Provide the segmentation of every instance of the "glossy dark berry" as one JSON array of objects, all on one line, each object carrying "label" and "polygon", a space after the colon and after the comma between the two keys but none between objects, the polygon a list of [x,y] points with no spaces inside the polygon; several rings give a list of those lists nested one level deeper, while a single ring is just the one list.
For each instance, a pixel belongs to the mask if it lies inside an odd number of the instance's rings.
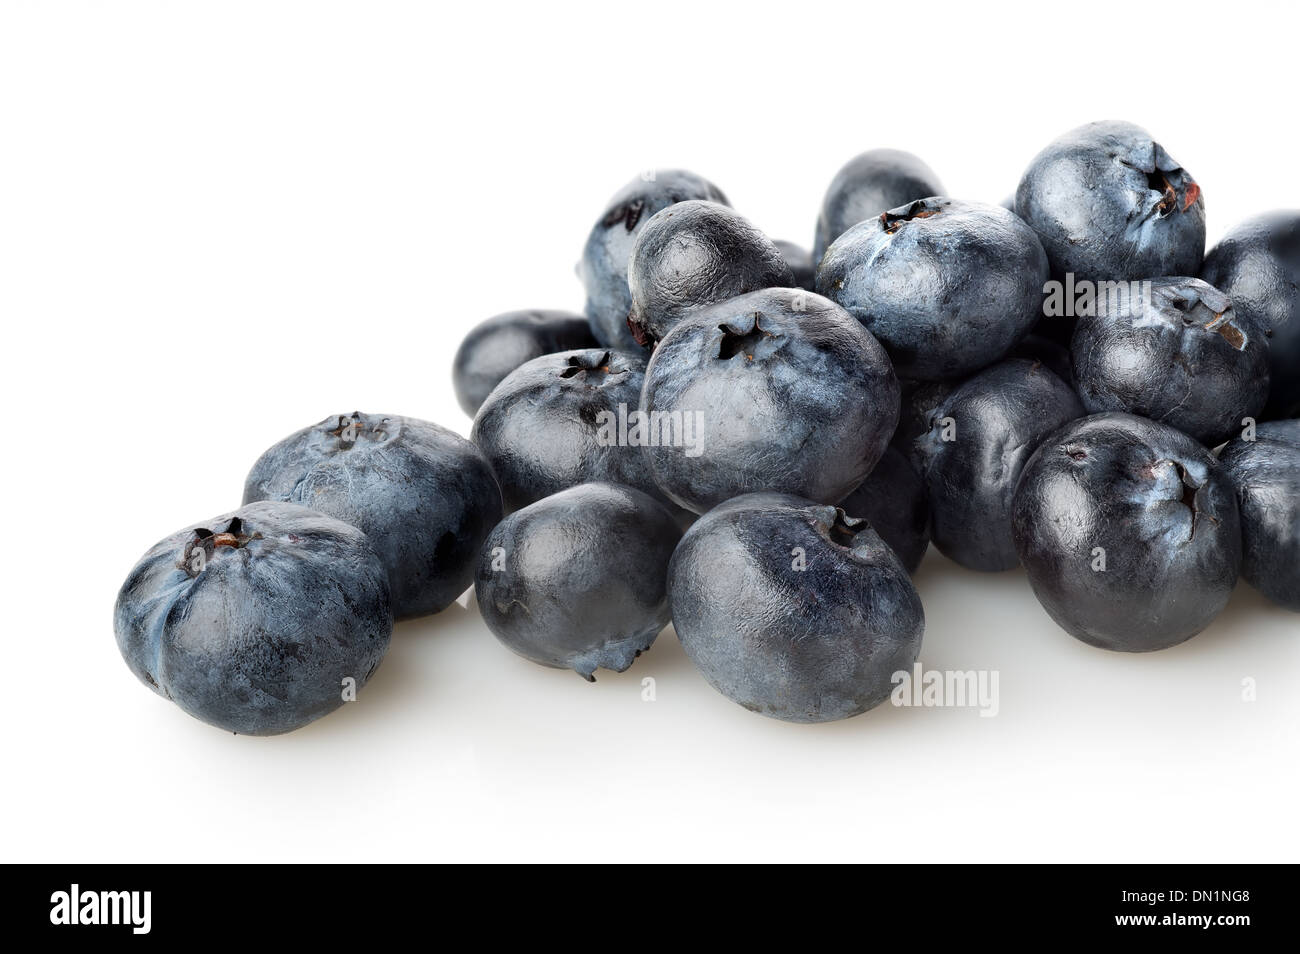
[{"label": "glossy dark berry", "polygon": [[1272,418],[1300,417],[1300,210],[1268,213],[1249,220],[1232,229],[1207,255],[1200,277],[1228,295],[1238,316],[1262,330],[1269,343],[1270,396],[1265,413]]},{"label": "glossy dark berry", "polygon": [[572,669],[590,681],[596,668],[623,672],[668,623],[667,566],[680,535],[675,519],[659,502],[637,490],[618,484],[588,483],[559,492],[510,515],[497,526],[484,546],[476,580],[477,602],[485,623],[502,643],[521,656],[544,666]]},{"label": "glossy dark berry", "polygon": [[886,450],[866,480],[838,505],[849,517],[864,518],[895,553],[909,573],[915,573],[930,543],[930,510],[925,487],[920,477],[905,455],[890,445]]},{"label": "glossy dark berry", "polygon": [[473,416],[492,389],[512,371],[533,358],[556,352],[598,347],[586,317],[571,312],[554,310],[522,310],[497,315],[475,326],[461,343],[453,362],[453,383],[458,402],[467,415]]},{"label": "glossy dark berry", "polygon": [[470,436],[487,458],[499,480],[507,513],[579,484],[602,480],[629,485],[668,502],[654,483],[644,443],[648,436],[638,423],[638,411],[646,365],[642,357],[602,348],[546,355],[528,362],[510,374],[479,409]]},{"label": "glossy dark berry", "polygon": [[1236,492],[1241,518],[1243,545],[1242,576],[1277,604],[1300,613],[1300,419],[1260,423],[1250,441],[1240,437],[1226,445],[1220,456],[1222,470]]},{"label": "glossy dark berry", "polygon": [[154,546],[133,569],[119,592],[113,617],[118,646],[129,667],[141,681],[191,715],[214,726],[240,734],[271,735],[296,729],[342,706],[349,691],[363,687],[385,656],[392,630],[387,571],[363,532],[325,514],[293,504],[258,502],[175,533]]},{"label": "glossy dark berry", "polygon": [[1269,390],[1268,343],[1260,328],[1249,317],[1237,313],[1229,297],[1199,279],[1163,278],[1132,285],[1120,283],[1112,294],[1099,298],[1095,315],[1078,318],[1071,346],[1072,363],[1077,391],[1089,412],[1125,411],[1160,421],[1184,432],[1212,448],[1240,430],[1245,417],[1255,418],[1263,409]]},{"label": "glossy dark berry", "polygon": [[1209,451],[1179,430],[1136,416],[1114,412],[1089,416],[1068,424],[1045,439],[1026,465],[1013,501],[1012,534],[1036,597],[1059,626],[1085,643],[1107,649],[1137,652],[1171,647],[1201,632],[1225,606],[1234,587],[1241,562],[1241,525],[1231,484]]},{"label": "glossy dark berry", "polygon": [[596,339],[602,346],[625,350],[638,346],[626,324],[632,302],[628,282],[628,264],[632,247],[639,232],[656,213],[677,202],[698,199],[727,204],[727,199],[717,187],[702,177],[684,170],[656,170],[633,179],[614,196],[591,229],[577,271],[587,293],[585,311]]},{"label": "glossy dark berry", "polygon": [[766,235],[725,205],[703,201],[685,201],[658,212],[638,235],[629,259],[628,278],[632,301],[627,323],[640,343],[650,345],[662,338],[693,309],[767,287],[793,287],[794,278],[780,251]]},{"label": "glossy dark berry", "polygon": [[815,291],[815,270],[810,253],[805,249],[797,244],[777,239],[774,243],[791,270],[793,277],[793,287],[801,288],[807,291]]},{"label": "glossy dark berry", "polygon": [[864,521],[845,516],[843,511],[782,494],[753,494],[732,499],[706,514],[686,533],[672,558],[669,579],[674,628],[687,654],[714,688],[750,711],[792,722],[826,722],[858,715],[889,697],[894,673],[910,669],[918,655],[924,629],[922,604],[899,558]]},{"label": "glossy dark berry", "polygon": [[1026,463],[1043,438],[1064,424],[1086,414],[1072,387],[1041,363],[1024,359],[1008,359],[978,373],[948,394],[931,413],[929,429],[915,441],[914,452],[930,504],[932,540],[941,553],[968,569],[993,572],[1011,569],[1019,563],[1011,531],[1011,505],[1017,482]]},{"label": "glossy dark berry", "polygon": [[358,527],[369,537],[389,574],[393,614],[398,620],[442,611],[470,586],[480,545],[503,513],[500,491],[487,460],[473,443],[438,425],[408,417],[356,413],[334,416],[289,436],[266,451],[252,467],[245,484],[244,503],[268,499],[304,505]]}]

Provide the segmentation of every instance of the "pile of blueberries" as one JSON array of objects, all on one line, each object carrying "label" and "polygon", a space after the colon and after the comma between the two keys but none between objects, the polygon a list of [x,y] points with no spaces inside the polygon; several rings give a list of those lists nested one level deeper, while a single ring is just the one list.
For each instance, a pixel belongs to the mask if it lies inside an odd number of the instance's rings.
[{"label": "pile of blueberries", "polygon": [[952,200],[927,165],[908,153],[878,149],[851,160],[829,185],[811,253],[771,239],[734,211],[715,185],[685,170],[644,174],[618,192],[593,225],[577,271],[587,292],[586,312],[516,311],[482,322],[462,342],[453,366],[457,400],[474,419],[470,440],[413,417],[337,414],[274,445],[251,468],[241,508],[161,540],[133,569],[116,600],[115,629],[121,652],[139,679],[195,717],[235,733],[274,734],[302,726],[353,698],[383,660],[395,621],[442,611],[473,583],[481,616],[500,642],[531,661],[592,677],[597,667],[623,672],[670,621],[691,661],[719,692],[750,710],[787,721],[822,722],[857,715],[881,703],[920,652],[925,613],[911,578],[930,543],[958,565],[987,573],[1022,566],[1046,613],[1076,639],[1110,650],[1150,652],[1199,634],[1225,606],[1240,575],[1287,611],[1300,610],[1300,212],[1275,212],[1242,223],[1206,255],[1202,188],[1144,129],[1103,121],[1067,133],[1037,155],[1004,205]]}]

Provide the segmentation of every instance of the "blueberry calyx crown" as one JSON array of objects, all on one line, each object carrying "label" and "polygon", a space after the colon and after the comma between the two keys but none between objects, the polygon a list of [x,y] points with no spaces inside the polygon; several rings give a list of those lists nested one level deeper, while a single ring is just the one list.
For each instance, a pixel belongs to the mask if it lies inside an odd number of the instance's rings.
[{"label": "blueberry calyx crown", "polygon": [[615,207],[608,212],[601,221],[602,228],[611,228],[622,222],[629,233],[633,231],[643,214],[645,206],[645,199],[637,199]]},{"label": "blueberry calyx crown", "polygon": [[636,317],[634,312],[629,312],[626,321],[627,326],[637,344],[644,348],[652,348],[657,344],[658,338],[647,326]]},{"label": "blueberry calyx crown", "polygon": [[1234,322],[1236,317],[1229,299],[1209,288],[1198,289],[1189,286],[1176,288],[1165,296],[1165,304],[1174,311],[1184,328],[1195,328],[1211,333],[1217,333],[1237,351],[1244,350],[1249,340],[1247,334]]},{"label": "blueberry calyx crown", "polygon": [[1121,163],[1139,171],[1145,176],[1148,190],[1160,196],[1151,211],[1159,218],[1165,218],[1175,212],[1184,213],[1188,211],[1200,200],[1202,193],[1200,186],[1180,167],[1176,165],[1169,169],[1159,168],[1160,156],[1169,159],[1157,145],[1156,150],[1156,161],[1151,169],[1147,170],[1121,159]]},{"label": "blueberry calyx crown", "polygon": [[718,330],[723,333],[719,340],[716,358],[720,360],[729,360],[742,354],[747,362],[755,360],[759,345],[778,338],[778,334],[769,331],[761,327],[762,316],[758,311],[747,318],[731,321],[718,325]]},{"label": "blueberry calyx crown", "polygon": [[810,524],[822,538],[832,545],[845,550],[854,550],[855,541],[859,533],[871,528],[866,520],[849,516],[840,507],[827,506],[813,508],[810,512]]},{"label": "blueberry calyx crown", "polygon": [[569,357],[563,369],[558,375],[563,379],[572,379],[579,378],[589,387],[601,387],[609,377],[622,374],[625,369],[614,366],[609,351],[599,353],[594,357],[584,354]]},{"label": "blueberry calyx crown", "polygon": [[350,415],[339,415],[336,427],[327,433],[331,436],[338,438],[339,449],[344,450],[352,448],[362,436],[366,436],[378,441],[388,435],[384,427],[388,422],[387,418],[374,422],[367,422],[361,412],[355,411]]},{"label": "blueberry calyx crown", "polygon": [[216,554],[217,550],[222,548],[239,549],[248,545],[251,541],[262,539],[262,534],[255,531],[251,533],[245,531],[241,518],[234,516],[224,531],[215,532],[207,528],[195,528],[193,537],[187,542],[181,561],[178,566],[192,578],[196,577],[205,569],[207,564]]},{"label": "blueberry calyx crown", "polygon": [[1203,516],[1216,525],[1219,521],[1212,515],[1199,507],[1199,495],[1205,484],[1195,478],[1181,462],[1170,459],[1163,459],[1155,462],[1152,466],[1153,472],[1162,465],[1172,467],[1177,475],[1180,483],[1180,495],[1177,501],[1191,511],[1192,519],[1188,542],[1194,540],[1198,518]]},{"label": "blueberry calyx crown", "polygon": [[893,235],[901,228],[903,224],[914,220],[930,218],[939,214],[941,210],[929,206],[924,199],[914,201],[903,207],[901,211],[886,211],[881,214],[879,220],[886,235]]},{"label": "blueberry calyx crown", "polygon": [[[1156,206],[1158,217],[1164,217],[1173,211],[1186,212],[1196,203],[1201,193],[1200,186],[1180,169],[1167,173],[1158,169],[1148,174],[1148,186],[1152,191],[1162,193],[1162,197]],[[1176,182],[1170,179],[1170,175],[1175,176]]]}]

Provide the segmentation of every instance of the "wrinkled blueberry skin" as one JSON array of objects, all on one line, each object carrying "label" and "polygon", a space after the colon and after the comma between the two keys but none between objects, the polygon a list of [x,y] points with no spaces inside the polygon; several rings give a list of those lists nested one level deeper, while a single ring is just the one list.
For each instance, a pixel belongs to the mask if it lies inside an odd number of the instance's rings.
[{"label": "wrinkled blueberry skin", "polygon": [[865,521],[845,516],[842,511],[787,495],[764,493],[734,498],[704,515],[684,536],[669,565],[669,586],[674,626],[685,651],[713,688],[747,709],[777,719],[802,723],[827,722],[859,715],[889,698],[893,673],[910,669],[918,655],[924,629],[924,615],[919,597],[897,555]]},{"label": "wrinkled blueberry skin", "polygon": [[1242,576],[1275,603],[1295,612],[1300,612],[1300,419],[1262,423],[1256,427],[1256,441],[1234,440],[1221,451],[1220,462],[1224,474],[1235,490],[1240,511],[1243,542]]},{"label": "wrinkled blueberry skin", "polygon": [[812,259],[819,264],[829,246],[844,233],[859,223],[877,217],[884,212],[923,198],[943,195],[947,192],[936,175],[921,159],[907,152],[891,149],[878,149],[862,153],[843,166],[833,179],[824,197],[816,228]]},{"label": "wrinkled blueberry skin", "polygon": [[1034,159],[1020,181],[1016,197],[1016,213],[1038,233],[1057,278],[1071,271],[1077,280],[1118,281],[1198,274],[1205,248],[1205,207],[1199,186],[1145,130],[1127,122],[1107,121],[1083,125],[1052,142]]},{"label": "wrinkled blueberry skin", "polygon": [[611,483],[589,483],[566,489],[510,515],[494,529],[483,550],[476,577],[476,596],[482,618],[499,640],[512,651],[543,666],[572,669],[591,682],[596,668],[624,672],[668,623],[667,566],[681,534],[672,514],[656,500],[633,488]]},{"label": "wrinkled blueberry skin", "polygon": [[726,205],[703,201],[683,201],[656,214],[638,235],[629,260],[628,280],[633,302],[627,322],[637,340],[647,347],[662,339],[685,315],[697,308],[767,287],[794,287],[794,277],[776,245],[763,233]]},{"label": "wrinkled blueberry skin", "polygon": [[327,714],[343,704],[344,679],[352,678],[360,689],[377,668],[388,649],[393,626],[387,572],[367,537],[356,528],[318,512],[292,504],[258,502],[171,535],[154,546],[131,571],[118,595],[113,620],[118,646],[129,667],[141,681],[192,716],[224,730],[247,735],[271,735],[291,731]]},{"label": "wrinkled blueberry skin", "polygon": [[1149,294],[1122,284],[1115,296],[1099,296],[1095,315],[1077,318],[1071,349],[1076,389],[1089,412],[1124,411],[1169,424],[1212,448],[1241,429],[1243,416],[1256,417],[1263,408],[1269,393],[1268,343],[1258,327],[1236,311],[1226,294],[1195,278],[1160,278],[1149,283]]},{"label": "wrinkled blueberry skin", "polygon": [[266,499],[301,504],[360,528],[370,538],[389,575],[393,613],[398,620],[440,612],[469,587],[480,546],[503,512],[498,484],[487,461],[475,445],[439,425],[401,416],[354,413],[334,416],[289,436],[269,449],[256,461],[245,482],[244,504]]},{"label": "wrinkled blueberry skin", "polygon": [[1019,562],[1011,531],[1011,507],[1016,484],[1029,458],[1044,438],[1068,422],[1084,416],[1085,410],[1070,385],[1040,363],[1023,359],[1008,359],[979,373],[952,391],[931,414],[931,426],[915,443],[915,454],[930,503],[933,541],[941,553],[968,569],[991,572],[1013,569]]},{"label": "wrinkled blueberry skin", "polygon": [[777,239],[774,243],[789,267],[793,276],[793,286],[808,291],[815,291],[815,270],[810,253],[797,244]]},{"label": "wrinkled blueberry skin", "polygon": [[774,288],[752,293],[700,310],[683,319],[655,350],[646,373],[640,409],[667,419],[699,423],[697,454],[666,442],[647,448],[654,480],[671,500],[699,514],[731,497],[764,490],[792,493],[820,502],[838,502],[859,485],[875,465],[897,426],[900,388],[883,348],[857,321],[822,296],[786,288]]},{"label": "wrinkled blueberry skin", "polygon": [[472,417],[492,390],[511,372],[529,360],[546,354],[598,347],[586,317],[561,310],[524,310],[501,314],[480,323],[462,341],[453,362],[453,383],[458,402],[465,413]]},{"label": "wrinkled blueberry skin", "polygon": [[708,180],[685,170],[656,171],[651,182],[640,176],[626,184],[611,200],[589,234],[577,271],[587,293],[585,311],[596,339],[602,346],[626,351],[638,347],[626,323],[632,302],[628,281],[628,264],[633,245],[639,232],[655,214],[675,203],[696,199],[728,204],[725,195]]},{"label": "wrinkled blueberry skin", "polygon": [[609,426],[606,413],[616,421],[622,404],[630,416],[638,410],[646,366],[643,357],[610,350],[590,349],[548,355],[532,360],[510,374],[480,408],[471,431],[471,439],[484,452],[500,483],[506,511],[511,512],[578,484],[603,481],[629,485],[667,502],[652,477],[645,448],[630,441],[619,445],[617,423]]},{"label": "wrinkled blueberry skin", "polygon": [[866,480],[838,505],[850,517],[865,519],[897,556],[911,575],[918,568],[930,542],[930,510],[925,488],[919,475],[903,454],[890,445],[886,450]]},{"label": "wrinkled blueberry skin", "polygon": [[1269,342],[1271,393],[1265,412],[1271,418],[1300,417],[1300,210],[1269,213],[1249,220],[1230,231],[1207,255],[1200,277],[1230,297],[1237,315],[1262,329]]},{"label": "wrinkled blueberry skin", "polygon": [[1041,314],[1043,286],[1049,275],[1046,255],[1034,232],[1015,215],[1000,207],[932,197],[897,208],[857,225],[838,238],[827,251],[817,274],[817,290],[852,313],[885,345],[901,378],[937,380],[968,375],[1002,358],[1028,332]]},{"label": "wrinkled blueberry skin", "polygon": [[[1135,652],[1157,650],[1179,644],[1203,630],[1226,605],[1236,581],[1242,558],[1240,521],[1232,487],[1210,452],[1174,427],[1114,411],[1073,421],[1046,438],[1026,465],[1013,501],[1012,536],[1036,596],[1057,624],[1083,642],[1105,649]],[[1104,549],[1105,569],[1094,569],[1100,556],[1094,549]]]}]

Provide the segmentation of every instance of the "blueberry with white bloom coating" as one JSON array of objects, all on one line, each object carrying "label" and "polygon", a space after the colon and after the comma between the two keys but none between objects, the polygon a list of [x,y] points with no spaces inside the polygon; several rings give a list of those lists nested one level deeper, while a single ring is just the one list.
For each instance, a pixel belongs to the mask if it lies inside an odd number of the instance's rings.
[{"label": "blueberry with white bloom coating", "polygon": [[939,197],[920,200],[856,225],[836,240],[824,255],[817,277],[817,290],[852,313],[883,343],[902,379],[937,380],[966,376],[1004,357],[1039,319],[1048,268],[1046,255],[1034,232],[1015,215],[1000,207]]},{"label": "blueberry with white bloom coating", "polygon": [[1050,143],[1032,162],[1018,184],[1015,212],[1038,233],[1057,278],[1072,272],[1076,279],[1096,282],[1138,280],[1171,275],[1197,275],[1205,249],[1205,207],[1201,189],[1190,175],[1144,129],[1127,122],[1103,121],[1076,128]]},{"label": "blueberry with white bloom coating", "polygon": [[245,482],[244,501],[273,500],[302,504],[360,528],[369,537],[389,573],[393,613],[399,619],[435,613],[447,607],[470,585],[480,545],[502,514],[501,495],[491,467],[475,445],[441,426],[409,417],[357,413],[333,416],[289,436],[269,449],[256,461]]},{"label": "blueberry with white bloom coating", "polygon": [[258,502],[176,533],[154,546],[131,571],[118,596],[114,616],[115,634],[124,659],[141,681],[191,715],[214,726],[239,734],[270,735],[294,730],[333,711],[345,701],[345,690],[363,687],[385,656],[393,629],[387,573],[369,540],[359,529],[313,510],[293,504]]},{"label": "blueberry with white bloom coating", "polygon": [[655,350],[646,373],[640,409],[665,428],[692,438],[690,442],[659,440],[647,449],[656,484],[678,505],[700,513],[735,495],[766,490],[796,494],[823,503],[838,503],[867,477],[893,434],[899,416],[899,386],[883,348],[857,321],[825,298],[799,290],[772,287],[696,311],[682,320]]}]

